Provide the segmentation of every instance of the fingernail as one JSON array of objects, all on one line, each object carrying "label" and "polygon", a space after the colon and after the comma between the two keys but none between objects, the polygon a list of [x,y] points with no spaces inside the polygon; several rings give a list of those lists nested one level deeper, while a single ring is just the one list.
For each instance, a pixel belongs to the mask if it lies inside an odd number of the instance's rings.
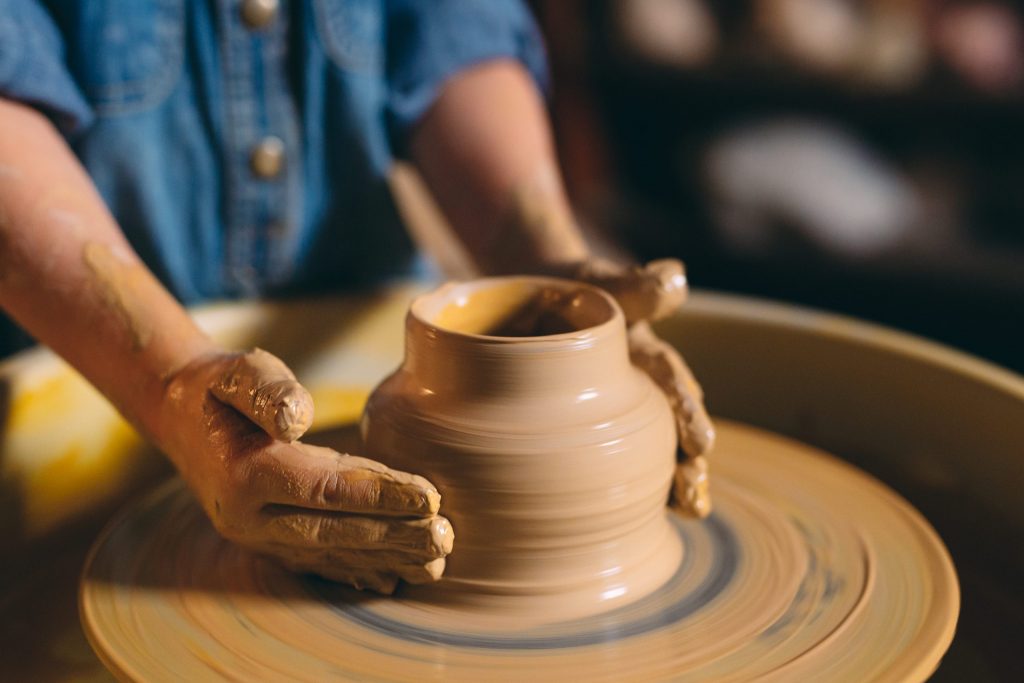
[{"label": "fingernail", "polygon": [[280,440],[292,441],[302,436],[309,427],[312,421],[312,405],[307,396],[289,396],[279,402],[275,408],[275,423],[279,431]]},{"label": "fingernail", "polygon": [[434,547],[433,551],[440,556],[448,555],[452,550],[454,542],[454,532],[449,521],[443,517],[438,517],[431,523],[431,539]]}]

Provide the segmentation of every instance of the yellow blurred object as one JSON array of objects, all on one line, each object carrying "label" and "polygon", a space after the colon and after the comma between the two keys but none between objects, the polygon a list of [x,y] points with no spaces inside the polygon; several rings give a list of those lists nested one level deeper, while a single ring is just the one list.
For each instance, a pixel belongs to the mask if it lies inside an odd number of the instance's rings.
[{"label": "yellow blurred object", "polygon": [[3,482],[4,509],[21,508],[16,518],[19,528],[11,529],[13,519],[6,517],[0,525],[6,532],[0,545],[7,545],[13,540],[32,541],[102,504],[136,472],[154,470],[150,448],[90,384],[64,365],[37,352],[41,366],[50,368],[51,372],[27,373],[8,381],[9,410],[0,443],[0,478]]},{"label": "yellow blurred object", "polygon": [[313,424],[311,428],[313,432],[356,423],[360,418],[372,387],[361,387],[357,388],[321,386],[310,389],[315,408]]}]

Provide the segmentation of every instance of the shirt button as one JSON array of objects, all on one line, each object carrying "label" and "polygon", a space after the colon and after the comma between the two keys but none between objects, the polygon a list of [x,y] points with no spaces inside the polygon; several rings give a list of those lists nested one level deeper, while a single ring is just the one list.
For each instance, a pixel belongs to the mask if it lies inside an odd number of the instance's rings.
[{"label": "shirt button", "polygon": [[252,150],[249,161],[252,172],[258,177],[265,179],[273,179],[280,174],[284,165],[285,155],[285,149],[284,144],[280,138],[273,136],[268,136],[259,142]]},{"label": "shirt button", "polygon": [[243,0],[240,8],[240,12],[243,23],[250,29],[255,30],[263,29],[271,23],[277,14],[279,7],[279,0]]}]

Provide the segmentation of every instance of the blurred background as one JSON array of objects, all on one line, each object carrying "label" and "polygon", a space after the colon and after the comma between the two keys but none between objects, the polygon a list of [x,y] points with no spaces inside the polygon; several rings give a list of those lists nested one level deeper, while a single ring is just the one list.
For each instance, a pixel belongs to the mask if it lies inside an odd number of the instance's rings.
[{"label": "blurred background", "polygon": [[1024,9],[1019,2],[914,0],[532,0],[532,5],[547,40],[555,85],[551,96],[559,151],[571,196],[592,239],[623,246],[645,259],[674,255],[686,261],[693,285],[787,300],[859,316],[931,337],[1024,372],[1024,190]]}]

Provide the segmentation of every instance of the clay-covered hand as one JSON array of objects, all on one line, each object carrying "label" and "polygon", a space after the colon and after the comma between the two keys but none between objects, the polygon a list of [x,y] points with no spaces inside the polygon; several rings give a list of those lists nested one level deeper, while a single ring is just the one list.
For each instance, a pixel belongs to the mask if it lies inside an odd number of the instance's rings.
[{"label": "clay-covered hand", "polygon": [[216,353],[195,360],[169,378],[156,438],[197,496],[216,529],[227,538],[247,548],[274,557],[291,570],[308,573],[384,593],[393,592],[399,578],[414,584],[439,580],[454,539],[449,521],[437,514],[441,499],[436,489],[422,477],[390,469],[374,461],[295,441],[312,422],[312,398],[282,361],[259,349],[245,354]]},{"label": "clay-covered hand", "polygon": [[579,266],[574,274],[576,278],[603,288],[614,296],[622,308],[627,319],[631,361],[649,375],[666,396],[675,416],[681,453],[674,484],[673,501],[683,512],[696,517],[706,517],[711,511],[706,455],[712,448],[715,436],[714,428],[704,405],[702,389],[681,355],[669,344],[656,335],[649,324],[675,312],[686,300],[688,289],[683,263],[674,259],[655,260],[645,265],[626,266],[603,259],[592,259]]}]

